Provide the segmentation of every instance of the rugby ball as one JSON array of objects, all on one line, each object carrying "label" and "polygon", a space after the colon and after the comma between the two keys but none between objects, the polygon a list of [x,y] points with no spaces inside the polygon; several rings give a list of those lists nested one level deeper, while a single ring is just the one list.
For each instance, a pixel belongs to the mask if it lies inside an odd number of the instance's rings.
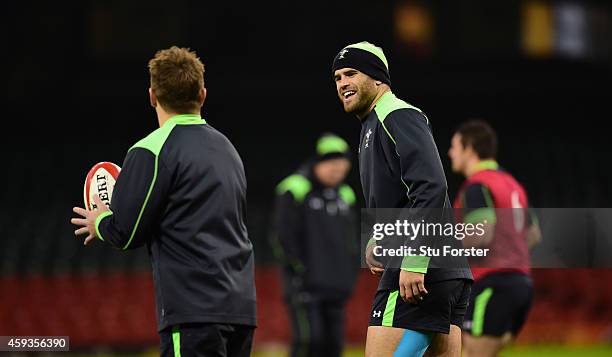
[{"label": "rugby ball", "polygon": [[110,204],[114,187],[115,184],[120,172],[120,167],[114,163],[108,162],[99,162],[92,167],[87,174],[84,186],[84,200],[85,208],[91,211],[98,209],[93,199],[94,195],[98,194],[103,203],[110,207]]}]

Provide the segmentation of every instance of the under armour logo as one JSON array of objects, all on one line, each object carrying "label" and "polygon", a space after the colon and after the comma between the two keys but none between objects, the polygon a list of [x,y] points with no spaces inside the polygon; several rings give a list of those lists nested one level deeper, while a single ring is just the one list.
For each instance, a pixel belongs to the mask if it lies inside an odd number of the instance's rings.
[{"label": "under armour logo", "polygon": [[348,49],[344,49],[340,51],[339,54],[338,59],[343,59],[345,54],[348,52]]},{"label": "under armour logo", "polygon": [[373,315],[371,315],[375,318],[380,318],[382,314],[382,311],[373,311]]}]

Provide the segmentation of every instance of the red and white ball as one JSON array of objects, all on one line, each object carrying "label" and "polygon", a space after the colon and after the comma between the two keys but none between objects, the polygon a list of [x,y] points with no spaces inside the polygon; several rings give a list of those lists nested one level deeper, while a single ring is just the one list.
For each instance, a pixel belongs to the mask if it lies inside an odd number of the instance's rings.
[{"label": "red and white ball", "polygon": [[103,203],[110,207],[110,204],[114,187],[120,172],[120,167],[114,163],[108,162],[99,162],[91,168],[87,175],[84,186],[84,198],[85,208],[91,211],[98,209],[93,199],[95,194],[99,195]]}]

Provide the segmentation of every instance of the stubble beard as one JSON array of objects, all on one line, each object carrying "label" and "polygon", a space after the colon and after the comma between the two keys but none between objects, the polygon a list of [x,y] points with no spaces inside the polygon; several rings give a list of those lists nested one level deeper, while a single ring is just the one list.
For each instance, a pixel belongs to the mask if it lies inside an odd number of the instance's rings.
[{"label": "stubble beard", "polygon": [[359,96],[358,101],[356,101],[352,107],[345,107],[345,111],[352,114],[356,115],[361,121],[368,112],[376,93],[365,88],[360,88],[357,95]]}]

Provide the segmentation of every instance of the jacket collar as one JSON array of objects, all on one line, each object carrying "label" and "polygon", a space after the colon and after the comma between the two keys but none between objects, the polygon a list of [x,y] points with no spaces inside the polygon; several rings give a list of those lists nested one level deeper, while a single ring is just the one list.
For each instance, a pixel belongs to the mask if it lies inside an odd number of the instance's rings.
[{"label": "jacket collar", "polygon": [[206,122],[200,115],[196,114],[179,114],[181,115],[176,115],[168,119],[164,124],[165,125],[168,123],[179,125],[200,124],[206,124]]}]

